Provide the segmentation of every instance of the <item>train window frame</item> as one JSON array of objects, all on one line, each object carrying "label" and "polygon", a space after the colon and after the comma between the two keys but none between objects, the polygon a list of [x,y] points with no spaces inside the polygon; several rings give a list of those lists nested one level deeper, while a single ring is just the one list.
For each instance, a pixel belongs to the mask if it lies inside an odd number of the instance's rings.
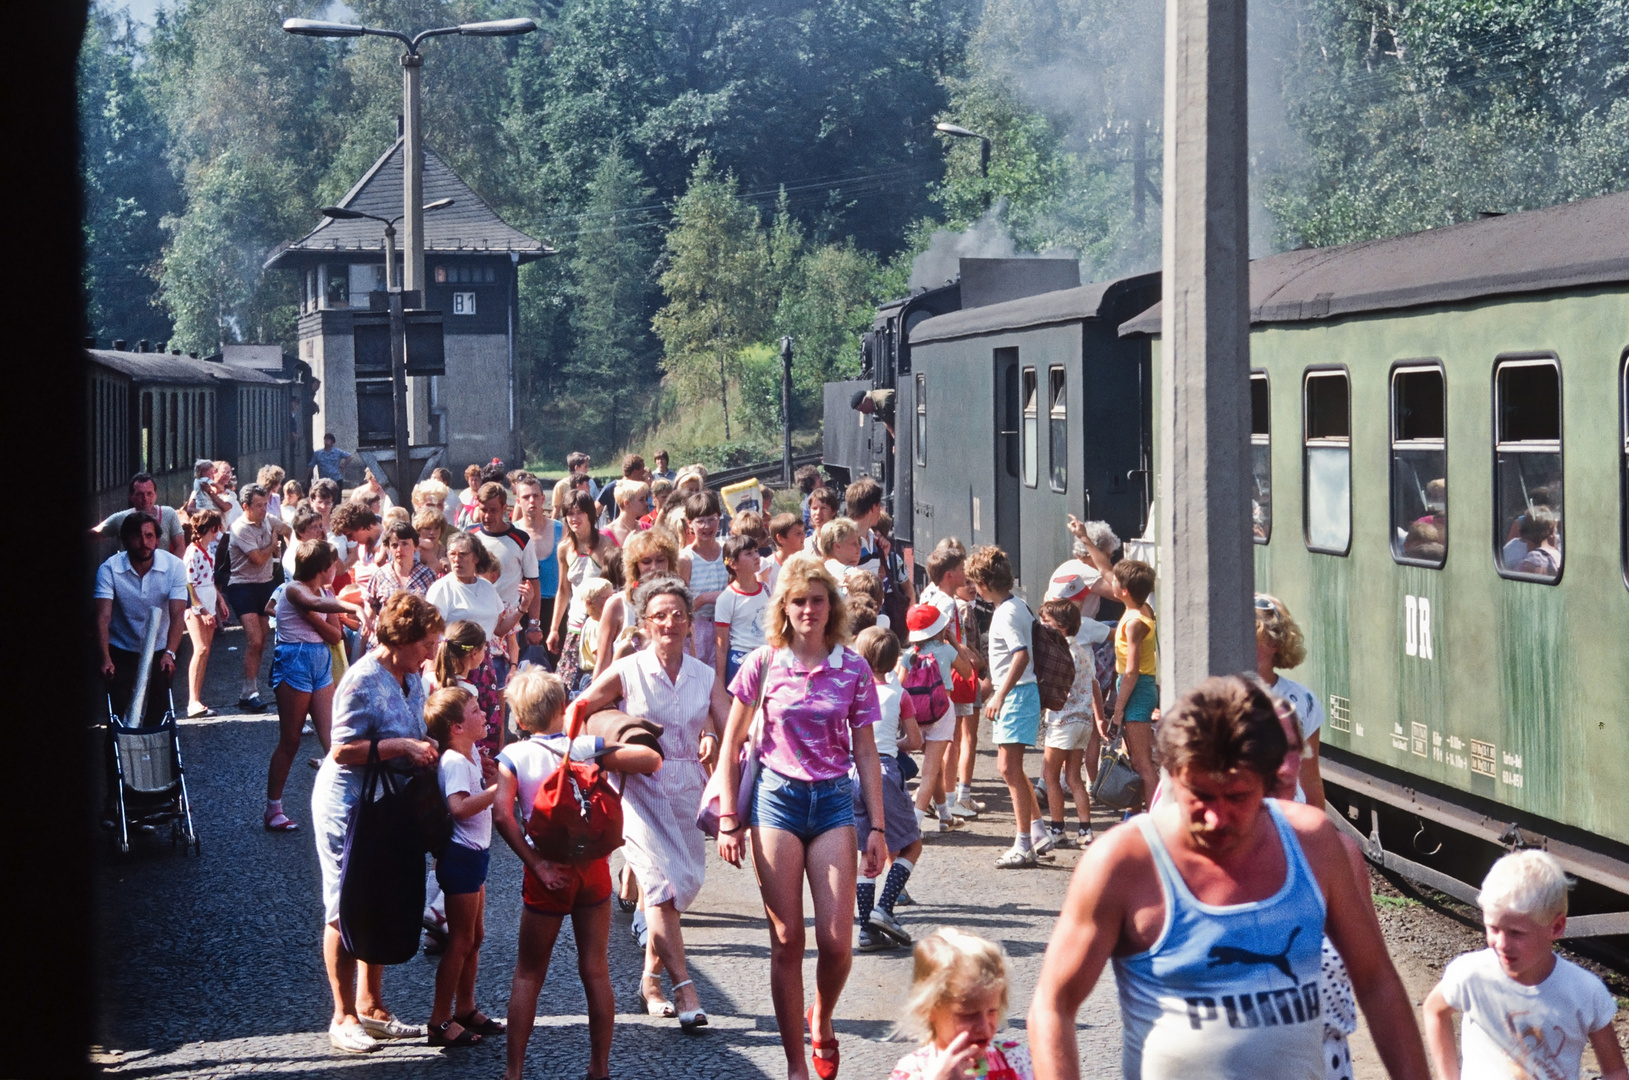
[{"label": "train window frame", "polygon": [[[1422,557],[1405,553],[1397,531],[1399,527],[1397,490],[1400,454],[1437,453],[1441,455],[1441,467],[1444,486],[1442,517],[1448,519],[1449,489],[1447,484],[1448,450],[1448,392],[1445,366],[1438,357],[1396,361],[1388,372],[1388,546],[1395,563],[1439,570],[1445,566],[1450,539],[1445,528],[1440,558]],[[1400,377],[1426,373],[1436,374],[1442,383],[1442,436],[1403,438],[1399,391]],[[1422,491],[1421,502],[1426,502]]]},{"label": "train window frame", "polygon": [[[1502,526],[1504,515],[1501,488],[1501,458],[1517,454],[1554,456],[1563,492],[1559,528],[1565,528],[1565,391],[1562,367],[1557,352],[1544,351],[1500,354],[1494,360],[1490,377],[1491,417],[1491,464],[1492,554],[1494,567],[1499,576],[1508,579],[1552,586],[1560,584],[1565,572],[1565,554],[1563,548],[1554,576],[1506,568],[1504,548],[1508,542],[1508,527]],[[1549,367],[1555,372],[1556,394],[1556,439],[1507,440],[1502,438],[1504,432],[1502,414],[1501,373],[1525,367]]]},{"label": "train window frame", "polygon": [[1048,370],[1048,395],[1049,489],[1056,493],[1066,493],[1068,485],[1068,389],[1067,368],[1063,365],[1049,365]]},{"label": "train window frame", "polygon": [[[1249,376],[1250,382],[1252,411],[1250,440],[1251,444],[1252,522],[1251,527],[1253,544],[1264,546],[1270,544],[1273,520],[1272,505],[1272,459],[1271,446],[1272,424],[1271,410],[1272,390],[1270,374],[1264,369],[1252,369]],[[1265,389],[1266,399],[1264,431],[1256,432],[1255,415],[1255,386],[1259,381]],[[1261,471],[1257,467],[1259,461],[1265,463],[1266,486],[1266,501],[1259,498]],[[1262,510],[1260,523],[1256,521],[1256,509]],[[1255,535],[1258,523],[1261,528],[1261,535]],[[1266,452],[1258,455],[1258,449]]]},{"label": "train window frame", "polygon": [[1625,348],[1620,357],[1620,429],[1621,441],[1620,464],[1620,566],[1625,587],[1629,589],[1629,348]]},{"label": "train window frame", "polygon": [[913,451],[915,464],[919,466],[927,465],[925,450],[928,419],[926,397],[926,384],[925,373],[915,373],[915,398],[914,407],[915,425],[913,433]]},{"label": "train window frame", "polygon": [[1038,375],[1036,366],[1023,366],[1020,370],[1020,449],[1022,460],[1022,482],[1026,488],[1038,488],[1039,470],[1039,444]]},{"label": "train window frame", "polygon": [[[1353,467],[1351,381],[1350,371],[1345,364],[1310,365],[1303,370],[1301,381],[1301,402],[1303,445],[1302,462],[1303,466],[1302,477],[1303,540],[1307,551],[1341,557],[1350,555],[1353,534],[1352,491]],[[1312,501],[1310,497],[1313,474],[1312,462],[1314,452],[1324,450],[1345,450],[1345,544],[1339,548],[1314,544],[1312,537]],[[1313,436],[1309,434],[1311,415],[1309,407],[1309,392],[1314,380],[1331,378],[1337,376],[1346,384],[1346,436]]]}]

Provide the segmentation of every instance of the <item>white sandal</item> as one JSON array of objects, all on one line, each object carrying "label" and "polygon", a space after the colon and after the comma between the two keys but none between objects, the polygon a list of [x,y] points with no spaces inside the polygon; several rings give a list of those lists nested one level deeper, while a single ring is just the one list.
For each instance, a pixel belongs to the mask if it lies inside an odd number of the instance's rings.
[{"label": "white sandal", "polygon": [[[694,1010],[681,1011],[677,1014],[681,1027],[688,1032],[708,1025],[708,1017],[703,1009],[698,1008]],[[693,980],[688,979],[674,985],[672,989],[676,997],[678,990],[684,987],[693,985]]]},{"label": "white sandal", "polygon": [[660,995],[660,977],[658,973],[653,971],[646,971],[642,974],[639,992],[648,1015],[663,1018],[671,1018],[678,1014],[673,1003],[659,997],[655,999],[644,996],[643,983],[645,979],[652,979],[658,981],[658,991]]}]

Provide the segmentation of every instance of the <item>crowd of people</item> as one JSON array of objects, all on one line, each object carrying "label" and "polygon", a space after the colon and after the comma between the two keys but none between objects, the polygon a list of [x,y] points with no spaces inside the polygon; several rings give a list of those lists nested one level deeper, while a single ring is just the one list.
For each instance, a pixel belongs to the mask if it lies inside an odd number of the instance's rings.
[{"label": "crowd of people", "polygon": [[[609,1076],[616,1014],[607,949],[615,900],[644,951],[639,1008],[693,1033],[710,1022],[687,963],[682,923],[702,892],[711,841],[721,861],[755,868],[769,933],[770,996],[790,1080],[839,1075],[842,1050],[833,1023],[857,951],[914,950],[913,984],[898,1030],[919,1042],[895,1067],[896,1080],[1058,1080],[1079,1074],[1074,1017],[1106,965],[1113,963],[1124,1024],[1122,1068],[1127,1077],[1351,1077],[1350,1035],[1362,1008],[1390,1076],[1424,1079],[1428,1046],[1441,1077],[1461,1074],[1452,1014],[1463,1013],[1463,1070],[1470,1075],[1577,1076],[1582,1045],[1591,1044],[1606,1076],[1629,1080],[1611,1025],[1616,1005],[1599,982],[1552,951],[1565,926],[1566,882],[1553,858],[1527,851],[1499,861],[1480,894],[1490,949],[1455,960],[1425,1005],[1425,1041],[1379,931],[1361,854],[1326,821],[1317,755],[1323,715],[1317,692],[1285,675],[1306,657],[1301,629],[1281,599],[1256,596],[1257,670],[1207,681],[1159,701],[1155,568],[1126,557],[1108,524],[1070,520],[1071,555],[1028,600],[1004,551],[944,537],[907,554],[893,544],[881,486],[865,477],[838,491],[812,466],[797,471],[794,487],[730,508],[699,465],[670,472],[666,452],[624,458],[619,479],[600,487],[578,453],[556,484],[496,462],[421,481],[399,507],[372,473],[345,491],[346,454],[329,436],[303,481],[270,466],[239,487],[230,463],[202,461],[183,507],[159,508],[151,476],[132,478],[129,507],[96,527],[122,547],[97,570],[97,636],[112,712],[129,716],[147,634],[156,636],[145,714],[167,710],[183,631],[192,639],[185,716],[277,708],[262,827],[276,834],[302,829],[282,797],[306,733],[320,742],[309,817],[323,877],[323,949],[333,1002],[329,1036],[336,1051],[366,1054],[397,1038],[459,1048],[505,1039],[507,1077],[520,1077],[554,943],[569,917],[589,1010],[589,1080]],[[441,958],[425,1025],[402,1020],[384,1001],[383,965],[362,960],[341,924],[343,869],[367,776],[434,777],[452,822],[423,915],[427,947]],[[934,837],[1010,814],[1014,837],[993,868],[1031,870],[1060,848],[1082,847],[1020,1036],[1003,1026],[1012,1003],[1002,948],[955,927],[913,932],[895,910]],[[524,907],[504,1020],[474,999],[494,830],[522,866]],[[614,775],[625,871],[614,881],[608,854],[568,844],[547,806],[563,770],[575,785]],[[1120,827],[1094,835],[1092,784],[1120,748],[1142,785]],[[234,617],[244,629],[236,706],[203,700],[214,637]],[[979,739],[991,740],[1004,793],[974,794]],[[817,960],[812,988],[802,976],[811,923]],[[261,661],[270,647],[270,702],[262,696]]]}]

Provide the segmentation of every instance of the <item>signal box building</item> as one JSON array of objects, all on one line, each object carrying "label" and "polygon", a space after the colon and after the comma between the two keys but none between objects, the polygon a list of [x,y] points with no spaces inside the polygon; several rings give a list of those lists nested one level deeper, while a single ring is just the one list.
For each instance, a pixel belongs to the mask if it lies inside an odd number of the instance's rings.
[{"label": "signal box building", "polygon": [[[442,448],[431,456],[457,473],[468,463],[520,459],[516,405],[517,270],[523,264],[554,253],[550,247],[507,224],[428,146],[423,153],[423,197],[426,204],[451,197],[453,206],[424,214],[425,296],[407,298],[406,307],[440,311],[444,330],[444,375],[409,377],[410,441],[414,447]],[[359,370],[354,344],[357,325],[378,323],[387,307],[382,224],[371,219],[323,219],[309,234],[275,249],[264,266],[297,272],[300,277],[299,358],[311,366],[316,380],[310,445],[321,446],[324,433],[333,433],[342,449],[385,450],[392,446],[393,401],[388,371]],[[399,137],[337,205],[390,220],[403,213],[403,142]],[[405,234],[397,224],[397,281],[401,281]],[[362,466],[354,459],[350,468],[360,480]]]}]

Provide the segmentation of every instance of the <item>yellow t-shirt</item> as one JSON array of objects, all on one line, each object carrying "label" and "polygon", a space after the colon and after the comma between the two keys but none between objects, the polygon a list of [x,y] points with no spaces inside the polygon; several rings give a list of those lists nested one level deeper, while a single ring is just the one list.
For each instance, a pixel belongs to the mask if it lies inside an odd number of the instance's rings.
[{"label": "yellow t-shirt", "polygon": [[1142,675],[1154,675],[1157,671],[1157,650],[1155,634],[1155,618],[1145,615],[1133,608],[1128,608],[1115,629],[1116,672],[1126,674],[1130,630],[1134,619],[1146,624],[1148,633],[1141,645],[1138,673]]}]

